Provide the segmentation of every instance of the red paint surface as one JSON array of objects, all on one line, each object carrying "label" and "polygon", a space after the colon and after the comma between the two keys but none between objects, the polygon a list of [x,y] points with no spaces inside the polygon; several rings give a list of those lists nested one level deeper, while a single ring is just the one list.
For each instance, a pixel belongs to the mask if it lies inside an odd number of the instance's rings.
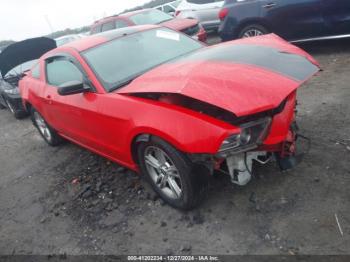
[{"label": "red paint surface", "polygon": [[[223,140],[231,134],[238,133],[239,128],[211,117],[169,103],[134,97],[127,94],[135,92],[159,92],[180,93],[212,104],[232,112],[239,116],[251,114],[276,107],[288,96],[288,101],[282,113],[276,115],[273,119],[270,131],[265,141],[266,148],[272,148],[286,139],[290,125],[294,118],[295,90],[302,84],[273,72],[252,66],[224,62],[220,63],[207,62],[175,63],[161,66],[145,74],[118,92],[106,93],[92,71],[80,56],[77,50],[83,50],[104,41],[101,37],[94,37],[89,39],[77,42],[50,52],[50,54],[63,52],[71,54],[79,61],[96,89],[96,93],[88,93],[65,96],[58,95],[57,88],[46,84],[45,77],[44,60],[47,55],[40,59],[41,67],[41,79],[32,78],[30,74],[21,81],[19,85],[24,103],[29,103],[42,114],[49,124],[63,136],[70,140],[99,154],[137,171],[137,166],[132,158],[131,147],[134,140],[139,134],[151,134],[162,138],[183,152],[216,154]],[[262,43],[268,44],[305,54],[287,44],[275,42],[270,38]]]},{"label": "red paint surface", "polygon": [[249,65],[236,64],[228,62],[187,62],[183,63],[172,63],[161,66],[147,73],[133,81],[130,85],[118,91],[120,93],[176,93],[191,97],[214,105],[230,111],[238,116],[253,114],[275,108],[290,94],[298,88],[300,84],[295,81],[281,75],[268,70]]}]

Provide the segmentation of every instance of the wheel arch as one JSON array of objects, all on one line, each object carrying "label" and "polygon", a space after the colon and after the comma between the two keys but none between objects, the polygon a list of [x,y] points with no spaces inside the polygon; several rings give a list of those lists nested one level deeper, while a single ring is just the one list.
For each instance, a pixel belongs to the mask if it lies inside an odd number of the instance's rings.
[{"label": "wheel arch", "polygon": [[139,144],[143,142],[147,142],[151,140],[152,137],[157,137],[163,140],[171,145],[177,149],[183,152],[184,149],[180,142],[163,133],[163,132],[153,130],[150,130],[146,131],[141,131],[133,135],[130,146],[131,154],[132,159],[135,164],[138,165],[137,150]]},{"label": "wheel arch", "polygon": [[[181,152],[189,154],[216,154],[223,140],[232,133],[237,133],[238,128],[217,120],[200,116],[201,117],[187,114],[179,114],[174,111],[169,111],[169,114],[165,114],[167,110],[163,110],[163,114],[158,114],[157,118],[143,118],[141,122],[135,121],[136,126],[128,135],[125,146],[129,151],[129,162],[137,163],[135,156],[135,151],[137,147],[137,144],[143,141],[147,141],[150,137],[154,136],[158,137],[168,143]],[[168,119],[177,119],[170,122]]]},{"label": "wheel arch", "polygon": [[273,31],[271,25],[265,20],[261,18],[257,17],[256,18],[252,18],[242,21],[239,25],[235,30],[234,34],[235,38],[238,38],[240,33],[242,29],[250,25],[252,25],[256,24],[262,26],[268,30],[270,32],[272,32]]}]

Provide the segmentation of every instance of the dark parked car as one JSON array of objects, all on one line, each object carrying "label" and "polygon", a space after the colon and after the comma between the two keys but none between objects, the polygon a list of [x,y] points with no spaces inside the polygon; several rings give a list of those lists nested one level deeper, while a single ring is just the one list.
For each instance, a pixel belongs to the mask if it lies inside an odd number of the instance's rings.
[{"label": "dark parked car", "polygon": [[219,14],[221,20],[221,24],[219,30],[220,35],[223,40],[229,40],[260,35],[272,32],[277,34],[291,42],[317,40],[346,37],[350,37],[350,0],[226,0],[224,5]]},{"label": "dark parked car", "polygon": [[177,31],[184,33],[197,40],[204,42],[207,40],[207,33],[199,22],[195,19],[175,18],[170,15],[156,9],[144,9],[109,17],[96,21],[91,27],[91,34],[94,34],[115,29],[138,25],[154,24],[164,26]]},{"label": "dark parked car", "polygon": [[[48,38],[41,37],[39,38],[28,39],[8,46],[0,55],[0,109],[8,108],[16,118],[22,118],[28,115],[24,107],[23,108],[21,97],[19,93],[18,84],[19,80],[25,75],[26,71],[30,70],[35,64],[37,59],[50,50],[56,48],[56,41]],[[33,76],[38,73],[39,68],[35,67],[32,71]]]}]

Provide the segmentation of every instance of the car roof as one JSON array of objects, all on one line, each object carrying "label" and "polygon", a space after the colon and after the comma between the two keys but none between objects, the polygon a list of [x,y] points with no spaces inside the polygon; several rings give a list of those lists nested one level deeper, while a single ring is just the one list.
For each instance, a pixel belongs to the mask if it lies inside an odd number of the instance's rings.
[{"label": "car roof", "polygon": [[72,42],[68,43],[63,46],[56,49],[54,50],[58,50],[66,48],[73,48],[79,52],[82,52],[93,47],[104,43],[117,38],[122,37],[139,32],[145,31],[151,29],[158,28],[162,28],[161,26],[157,25],[140,25],[138,26],[133,26],[117,29],[111,30],[96,34],[85,37]]},{"label": "car roof", "polygon": [[55,38],[55,40],[59,40],[71,37],[81,37],[77,34],[70,34],[66,35]]},{"label": "car roof", "polygon": [[152,10],[155,10],[155,8],[146,8],[148,9],[144,9],[128,12],[124,13],[119,15],[119,16],[124,17],[129,17],[134,15],[137,14],[145,12]]},{"label": "car roof", "polygon": [[117,15],[115,15],[103,18],[94,22],[95,23],[91,26],[93,27],[102,23],[109,21],[114,20],[118,18],[128,18],[136,14],[142,13],[145,12],[156,9],[154,8],[147,8],[149,9],[144,9],[128,12]]}]

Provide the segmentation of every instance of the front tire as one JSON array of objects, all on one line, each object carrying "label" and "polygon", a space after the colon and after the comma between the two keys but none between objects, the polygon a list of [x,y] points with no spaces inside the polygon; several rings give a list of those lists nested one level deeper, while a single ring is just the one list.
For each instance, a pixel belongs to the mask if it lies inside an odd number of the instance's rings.
[{"label": "front tire", "polygon": [[63,141],[63,140],[57,133],[53,128],[51,128],[38,111],[37,111],[33,108],[31,108],[31,119],[34,125],[38,130],[40,134],[47,143],[51,146],[56,146],[60,145]]},{"label": "front tire", "polygon": [[253,24],[246,26],[239,32],[238,37],[239,38],[245,38],[259,36],[264,35],[269,33],[269,32],[264,26],[257,24]]},{"label": "front tire", "polygon": [[151,137],[150,141],[139,144],[138,149],[138,160],[142,174],[144,174],[153,188],[161,197],[164,201],[173,207],[186,210],[192,209],[200,204],[203,199],[206,195],[208,186],[208,181],[205,173],[200,173],[195,172],[194,166],[187,156],[166,142],[156,137]]}]

